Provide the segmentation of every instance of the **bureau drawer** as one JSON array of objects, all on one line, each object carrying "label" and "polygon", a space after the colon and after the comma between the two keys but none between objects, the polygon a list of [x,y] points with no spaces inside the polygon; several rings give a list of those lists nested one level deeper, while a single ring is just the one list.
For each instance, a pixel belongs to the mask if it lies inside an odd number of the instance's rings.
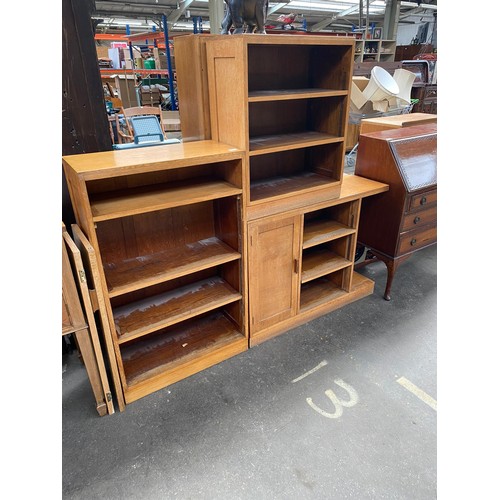
[{"label": "bureau drawer", "polygon": [[409,203],[408,211],[412,211],[421,208],[423,208],[429,205],[437,203],[437,189],[432,190],[411,197]]},{"label": "bureau drawer", "polygon": [[437,218],[437,206],[435,203],[434,205],[427,208],[427,209],[405,215],[402,221],[401,231],[406,231],[422,227],[436,222]]},{"label": "bureau drawer", "polygon": [[398,255],[399,255],[414,251],[425,246],[435,243],[437,240],[437,227],[435,226],[424,227],[420,229],[401,234],[400,237]]}]

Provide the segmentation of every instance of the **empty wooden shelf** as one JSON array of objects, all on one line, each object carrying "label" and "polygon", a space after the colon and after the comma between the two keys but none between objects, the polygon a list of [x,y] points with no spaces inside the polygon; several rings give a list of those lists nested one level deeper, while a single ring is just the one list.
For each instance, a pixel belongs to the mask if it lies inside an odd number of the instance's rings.
[{"label": "empty wooden shelf", "polygon": [[244,246],[242,215],[243,178],[242,171],[243,153],[233,147],[211,141],[145,148],[138,151],[117,151],[63,157],[63,163],[77,220],[96,250],[108,317],[125,401],[129,403],[152,392],[245,350],[248,346],[245,309]]}]

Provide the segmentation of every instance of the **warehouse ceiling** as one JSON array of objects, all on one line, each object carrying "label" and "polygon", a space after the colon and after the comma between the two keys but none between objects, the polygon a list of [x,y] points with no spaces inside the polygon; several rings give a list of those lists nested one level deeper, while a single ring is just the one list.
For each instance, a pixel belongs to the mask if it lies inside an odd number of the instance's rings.
[{"label": "warehouse ceiling", "polygon": [[[391,0],[284,0],[280,2],[269,1],[269,11],[266,24],[268,32],[272,30],[299,30],[313,32],[351,32],[360,30],[360,26],[383,27],[386,9],[396,17],[399,23],[410,23],[432,21],[437,13],[437,0],[407,1]],[[95,31],[99,33],[124,33],[128,26],[129,33],[149,31],[155,28],[160,30],[162,15],[166,17],[170,33],[199,30],[200,26],[204,32],[218,33],[220,29],[210,30],[210,18],[217,19],[214,9],[218,8],[221,17],[222,0],[96,0],[94,19],[99,20]]]}]

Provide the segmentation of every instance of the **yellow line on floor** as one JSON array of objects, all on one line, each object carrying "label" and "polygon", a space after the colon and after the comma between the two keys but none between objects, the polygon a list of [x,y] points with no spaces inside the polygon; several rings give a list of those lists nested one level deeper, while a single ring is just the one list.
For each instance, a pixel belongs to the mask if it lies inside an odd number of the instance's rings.
[{"label": "yellow line on floor", "polygon": [[437,411],[437,401],[430,396],[407,379],[404,377],[400,377],[397,382],[411,392],[420,399],[432,408]]}]

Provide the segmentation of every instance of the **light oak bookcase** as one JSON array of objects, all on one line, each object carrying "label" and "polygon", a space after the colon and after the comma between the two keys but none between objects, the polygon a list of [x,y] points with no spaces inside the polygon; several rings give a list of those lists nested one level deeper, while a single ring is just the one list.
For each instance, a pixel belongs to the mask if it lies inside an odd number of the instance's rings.
[{"label": "light oak bookcase", "polygon": [[125,402],[128,403],[247,349],[245,270],[243,260],[245,240],[241,221],[242,199],[242,152],[233,147],[211,141],[201,141],[191,143],[143,148],[133,151],[103,152],[63,157],[63,164],[78,225],[84,232],[95,249],[104,295],[105,306]]},{"label": "light oak bookcase", "polygon": [[[186,130],[186,139],[207,137],[233,145],[245,152],[243,176],[244,222],[247,226],[249,325],[250,345],[254,345],[304,322],[372,293],[373,282],[353,272],[361,198],[387,190],[386,185],[344,175],[343,170],[355,41],[347,37],[260,35],[189,35],[176,38],[176,47],[192,65],[181,64],[177,69],[178,81],[183,83],[183,95],[191,98],[186,106],[203,110],[205,120],[201,121],[198,114],[181,113],[181,131]],[[190,73],[193,67],[200,69],[197,75]]]}]

